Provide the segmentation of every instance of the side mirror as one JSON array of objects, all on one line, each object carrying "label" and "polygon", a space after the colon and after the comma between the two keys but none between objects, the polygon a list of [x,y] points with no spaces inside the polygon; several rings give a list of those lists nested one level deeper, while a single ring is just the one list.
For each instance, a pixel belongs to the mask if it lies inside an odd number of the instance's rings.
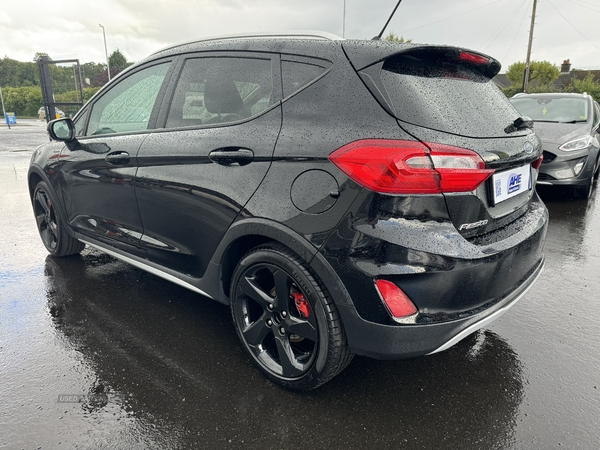
[{"label": "side mirror", "polygon": [[47,126],[47,130],[52,140],[68,142],[75,140],[75,128],[71,118],[63,118],[50,121]]}]

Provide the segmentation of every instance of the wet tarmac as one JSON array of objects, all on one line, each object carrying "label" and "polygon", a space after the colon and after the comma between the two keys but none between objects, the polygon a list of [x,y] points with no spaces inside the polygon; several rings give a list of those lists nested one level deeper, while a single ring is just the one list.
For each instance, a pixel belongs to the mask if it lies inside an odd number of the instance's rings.
[{"label": "wet tarmac", "polygon": [[26,188],[26,173],[32,149],[47,139],[42,125],[0,130],[0,304],[0,449],[45,448],[176,449],[186,448],[311,449],[363,448],[442,449],[599,449],[600,445],[600,196],[596,191],[590,201],[573,201],[566,192],[539,188],[552,217],[546,243],[546,269],[535,287],[511,310],[495,323],[441,354],[401,361],[376,361],[358,356],[342,374],[316,391],[302,394],[289,392],[270,384],[252,365],[235,336],[228,308],[93,250],[86,249],[81,256],[57,259],[48,256],[37,234]]}]

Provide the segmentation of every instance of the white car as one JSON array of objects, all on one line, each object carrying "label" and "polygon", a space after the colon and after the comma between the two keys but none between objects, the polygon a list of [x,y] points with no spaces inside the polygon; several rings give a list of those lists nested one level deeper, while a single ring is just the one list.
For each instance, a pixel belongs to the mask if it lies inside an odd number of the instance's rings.
[{"label": "white car", "polygon": [[[43,106],[39,108],[38,113],[38,117],[40,120],[44,120],[46,116],[45,110],[44,106]],[[65,117],[65,113],[61,110],[60,109],[55,107],[56,117],[57,118],[63,118]]]}]

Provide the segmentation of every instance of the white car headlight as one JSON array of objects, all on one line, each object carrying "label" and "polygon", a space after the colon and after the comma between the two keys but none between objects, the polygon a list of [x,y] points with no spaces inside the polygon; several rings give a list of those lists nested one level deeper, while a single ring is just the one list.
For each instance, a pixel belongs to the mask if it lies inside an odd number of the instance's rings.
[{"label": "white car headlight", "polygon": [[565,151],[571,151],[580,150],[589,147],[592,143],[593,139],[592,136],[587,136],[573,140],[572,140],[560,146],[559,149]]}]

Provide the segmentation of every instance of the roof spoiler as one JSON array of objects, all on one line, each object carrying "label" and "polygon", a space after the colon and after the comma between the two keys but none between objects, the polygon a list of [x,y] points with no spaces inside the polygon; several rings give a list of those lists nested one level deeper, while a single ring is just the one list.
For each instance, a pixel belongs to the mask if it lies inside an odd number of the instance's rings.
[{"label": "roof spoiler", "polygon": [[439,61],[445,59],[456,61],[460,61],[471,66],[487,77],[492,78],[501,70],[501,64],[497,60],[487,55],[467,49],[457,47],[432,45],[400,43],[377,41],[348,40],[342,42],[342,46],[348,58],[356,70],[359,71],[367,67],[383,61],[392,56],[403,53],[409,53],[422,55],[426,54],[430,55]]}]

